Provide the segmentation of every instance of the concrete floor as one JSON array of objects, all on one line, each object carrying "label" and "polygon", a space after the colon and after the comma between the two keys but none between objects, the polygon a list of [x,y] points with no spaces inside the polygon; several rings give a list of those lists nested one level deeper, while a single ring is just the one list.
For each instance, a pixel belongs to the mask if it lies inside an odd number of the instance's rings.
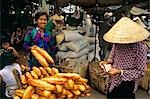
[{"label": "concrete floor", "polygon": [[[102,94],[99,92],[93,89],[92,90],[92,95],[89,97],[81,97],[78,99],[106,99],[106,95]],[[138,89],[137,93],[136,94],[136,98],[134,99],[150,99],[150,95],[148,95],[148,94],[145,90],[141,89]]]}]

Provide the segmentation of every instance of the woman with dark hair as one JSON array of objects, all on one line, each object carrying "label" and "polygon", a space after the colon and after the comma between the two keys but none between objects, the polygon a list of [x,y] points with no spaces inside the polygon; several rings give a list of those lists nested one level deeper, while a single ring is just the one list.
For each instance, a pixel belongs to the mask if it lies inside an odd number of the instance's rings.
[{"label": "woman with dark hair", "polygon": [[[24,39],[24,43],[23,46],[28,53],[30,53],[30,49],[31,50],[30,48],[34,45],[36,45],[41,48],[42,48],[48,52],[52,57],[54,60],[55,58],[56,49],[55,45],[55,41],[50,32],[45,30],[45,27],[47,23],[48,19],[48,14],[45,12],[40,12],[36,14],[35,17],[35,18],[37,22],[37,26],[31,30],[27,32]],[[34,58],[32,54],[30,54],[29,57],[29,65],[31,70],[32,68],[32,66],[40,66],[39,62]]]},{"label": "woman with dark hair", "polygon": [[22,48],[23,44],[24,35],[22,30],[21,26],[16,26],[16,28],[14,32],[12,33],[11,38],[11,44],[18,50]]}]

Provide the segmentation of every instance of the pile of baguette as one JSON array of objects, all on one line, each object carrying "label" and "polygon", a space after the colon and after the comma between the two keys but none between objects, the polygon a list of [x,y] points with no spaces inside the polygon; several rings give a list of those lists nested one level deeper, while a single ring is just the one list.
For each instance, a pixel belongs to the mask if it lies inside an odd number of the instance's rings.
[{"label": "pile of baguette", "polygon": [[41,67],[37,68],[38,67],[33,67],[33,70],[29,72],[27,72],[23,75],[21,76],[22,88],[23,89],[18,89],[15,91],[15,95],[14,99],[78,99],[79,96],[90,96],[91,94],[90,89],[91,89],[89,85],[85,84],[87,83],[87,79],[83,78],[79,75],[75,73],[59,73],[58,69],[56,68],[45,67]]},{"label": "pile of baguette", "polygon": [[[22,88],[20,89],[15,90],[15,94],[14,99],[78,99],[80,95],[81,96],[91,96],[91,92],[90,91],[91,89],[89,85],[87,85],[88,80],[84,78],[82,78],[79,74],[73,73],[59,73],[59,70],[56,68],[51,68],[47,65],[44,62],[46,62],[49,56],[47,54],[46,58],[40,54],[40,52],[39,50],[38,54],[35,53],[32,55],[38,55],[39,59],[37,59],[41,63],[42,67],[35,67],[35,65],[32,69],[32,71],[26,71],[21,77]],[[53,63],[52,59],[50,59],[49,63]],[[44,61],[40,60],[40,58],[42,59],[46,59]],[[37,51],[35,48],[31,50]],[[41,58],[42,57],[44,58]]]}]

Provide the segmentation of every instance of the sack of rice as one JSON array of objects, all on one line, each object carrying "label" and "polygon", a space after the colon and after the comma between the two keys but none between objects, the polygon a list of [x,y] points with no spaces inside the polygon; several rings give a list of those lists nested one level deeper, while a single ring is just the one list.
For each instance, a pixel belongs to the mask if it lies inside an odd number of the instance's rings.
[{"label": "sack of rice", "polygon": [[65,52],[69,50],[67,46],[66,47],[67,43],[68,42],[65,42],[61,44],[58,48],[60,51],[64,51]]},{"label": "sack of rice", "polygon": [[85,39],[80,39],[82,40],[71,41],[71,42],[67,44],[67,47],[71,50],[77,53],[82,49],[89,45],[88,41]]},{"label": "sack of rice", "polygon": [[81,51],[77,53],[72,51],[67,52],[65,56],[63,57],[68,58],[78,58],[89,53],[89,51],[90,51],[88,47],[85,48],[81,50]]},{"label": "sack of rice", "polygon": [[67,52],[59,51],[58,51],[56,55],[59,59],[63,59]]},{"label": "sack of rice", "polygon": [[75,31],[63,30],[63,32],[65,35],[65,41],[70,41],[79,40],[83,38],[83,36],[82,35],[77,32],[79,31]]},{"label": "sack of rice", "polygon": [[[95,42],[95,37],[91,37],[85,36],[84,37],[88,42],[90,44],[94,44]],[[96,43],[98,40],[98,38],[96,38]]]}]

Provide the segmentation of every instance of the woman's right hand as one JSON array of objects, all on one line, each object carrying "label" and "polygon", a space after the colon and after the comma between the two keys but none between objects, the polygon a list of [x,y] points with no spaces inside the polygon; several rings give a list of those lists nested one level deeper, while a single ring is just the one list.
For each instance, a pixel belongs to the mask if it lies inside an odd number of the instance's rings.
[{"label": "woman's right hand", "polygon": [[99,64],[100,68],[104,70],[105,70],[104,67],[104,65],[108,63],[107,61],[101,61]]}]

